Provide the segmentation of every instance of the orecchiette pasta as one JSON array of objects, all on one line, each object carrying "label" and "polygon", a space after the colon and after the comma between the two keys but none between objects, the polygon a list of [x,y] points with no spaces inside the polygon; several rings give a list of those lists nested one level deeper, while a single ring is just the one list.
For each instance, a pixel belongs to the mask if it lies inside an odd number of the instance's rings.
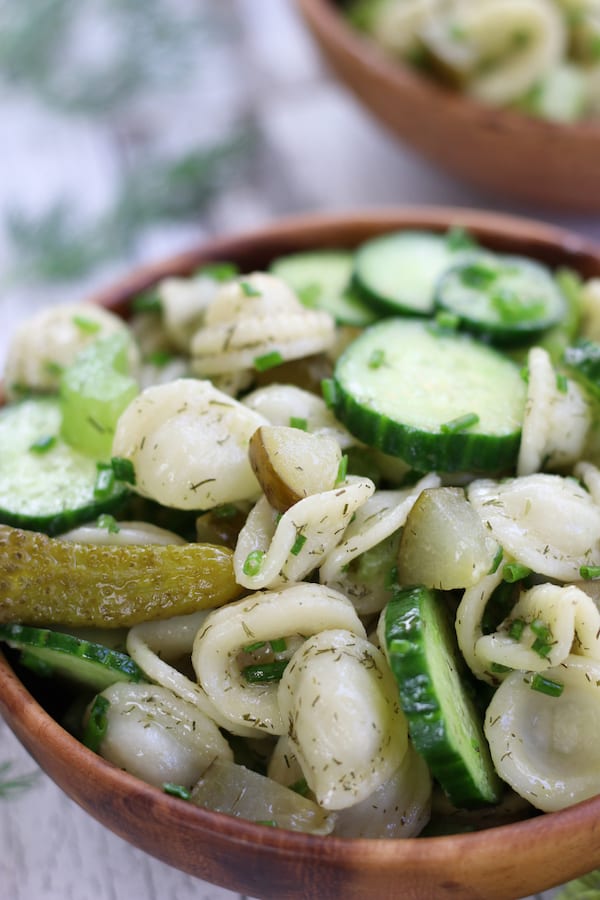
[{"label": "orecchiette pasta", "polygon": [[[9,397],[18,396],[21,392],[29,390],[51,392],[58,390],[61,374],[64,368],[74,362],[77,354],[94,340],[119,332],[127,333],[127,327],[121,318],[102,307],[89,304],[65,304],[44,309],[21,325],[12,339],[7,355],[4,376],[4,382]],[[134,372],[140,362],[136,343],[131,340],[128,350],[129,360]]]},{"label": "orecchiette pasta", "polygon": [[[256,590],[267,587],[273,588],[288,582],[300,581],[317,568],[330,551],[340,542],[349,523],[356,511],[374,493],[374,484],[369,480],[351,476],[337,488],[307,497],[299,501],[279,518],[263,496],[250,513],[240,533],[234,554],[234,569],[238,583],[249,589]],[[247,564],[256,558],[256,571]]]},{"label": "orecchiette pasta", "polygon": [[365,638],[343,629],[321,630],[297,650],[285,671],[278,689],[278,702],[285,729],[309,785],[324,809],[340,810],[361,802],[390,779],[399,766],[407,750],[407,725],[400,707],[396,685],[382,653]]},{"label": "orecchiette pasta", "polygon": [[532,688],[535,684],[529,676],[517,671],[507,677],[496,691],[486,713],[485,730],[497,771],[506,782],[533,805],[547,812],[561,809],[600,792],[600,665],[597,661],[570,655],[560,666],[546,670],[543,676],[561,689],[560,696],[550,696]]},{"label": "orecchiette pasta", "polygon": [[530,475],[499,482],[476,480],[467,489],[469,499],[479,513],[483,522],[508,555],[535,572],[563,582],[579,579],[581,566],[600,565],[600,508],[574,478],[540,473]]},{"label": "orecchiette pasta", "polygon": [[406,838],[418,835],[428,823],[431,809],[432,781],[429,768],[410,743],[399,767],[387,781],[361,802],[337,812],[334,834],[341,837]]},{"label": "orecchiette pasta", "polygon": [[529,475],[548,467],[552,469],[563,468],[581,458],[592,421],[591,406],[580,387],[571,379],[559,380],[548,353],[540,347],[533,347],[528,356],[528,392],[516,475]]},{"label": "orecchiette pasta", "polygon": [[237,727],[230,722],[210,700],[203,688],[174,664],[185,657],[190,660],[195,636],[205,621],[209,611],[204,611],[163,621],[142,623],[130,629],[126,641],[127,650],[132,658],[153,682],[167,689],[219,725],[237,734],[248,736],[254,734],[253,730],[242,725]]},{"label": "orecchiette pasta", "polygon": [[215,759],[231,760],[233,755],[228,743],[212,719],[206,716],[196,707],[177,697],[166,688],[154,685],[130,684],[120,682],[106,689],[101,694],[108,702],[106,733],[102,740],[100,751],[104,757],[120,767],[150,783],[160,787],[165,783],[170,782],[192,787]]},{"label": "orecchiette pasta", "polygon": [[305,420],[306,430],[314,434],[334,438],[342,449],[355,445],[357,441],[337,419],[321,397],[293,385],[283,384],[274,384],[255,390],[244,397],[242,402],[274,425],[290,425],[291,410],[296,420]]},{"label": "orecchiette pasta", "polygon": [[[592,599],[575,585],[560,586],[548,583],[535,586],[522,593],[512,610],[508,622],[493,633],[481,636],[475,645],[475,655],[488,670],[494,665],[534,672],[560,665],[572,651],[592,659],[600,660],[600,613]],[[518,640],[511,635],[510,624],[516,622],[520,624]],[[545,639],[540,641],[540,630]]]},{"label": "orecchiette pasta", "polygon": [[168,506],[183,509],[208,509],[223,503],[259,496],[260,490],[248,460],[247,447],[251,435],[264,421],[262,417],[215,388],[210,382],[193,379],[181,379],[174,382],[145,389],[128,407],[119,420],[113,443],[113,454],[131,460],[135,467],[137,492]]},{"label": "orecchiette pasta", "polygon": [[365,636],[364,628],[349,600],[341,594],[322,586],[306,583],[290,585],[278,591],[258,592],[213,612],[207,619],[195,638],[192,656],[193,665],[200,684],[212,702],[233,725],[251,726],[266,734],[284,734],[286,727],[277,698],[277,684],[267,683],[250,684],[243,677],[237,659],[246,646],[254,643],[298,634],[306,636],[330,628],[343,628],[361,637]]},{"label": "orecchiette pasta", "polygon": [[359,579],[354,580],[349,568],[350,564],[361,555],[385,541],[403,526],[410,510],[422,490],[440,485],[440,479],[433,472],[418,481],[414,487],[396,491],[377,491],[357,509],[352,520],[346,529],[342,541],[328,553],[319,570],[320,582],[346,593],[354,602],[361,615],[378,612],[389,598],[389,591],[386,587],[385,580],[389,573],[384,569],[381,573],[381,581],[378,585],[371,577],[367,585],[361,584]]},{"label": "orecchiette pasta", "polygon": [[201,376],[210,376],[257,368],[268,363],[270,356],[279,362],[310,355],[328,349],[333,343],[335,334],[334,321],[327,312],[305,309],[288,286],[276,277],[260,273],[256,273],[223,286],[213,302],[207,309],[203,327],[194,335],[191,345],[194,372]]}]

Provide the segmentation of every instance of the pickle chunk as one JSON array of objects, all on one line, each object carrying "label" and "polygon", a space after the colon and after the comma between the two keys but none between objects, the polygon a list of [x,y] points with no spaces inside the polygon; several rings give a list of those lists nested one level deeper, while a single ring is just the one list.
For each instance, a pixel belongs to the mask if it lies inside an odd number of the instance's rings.
[{"label": "pickle chunk", "polygon": [[242,590],[235,582],[231,549],[210,544],[101,546],[62,541],[39,533],[0,526],[0,623],[51,624],[78,626],[118,627],[190,613],[199,609],[217,607],[240,595]]}]

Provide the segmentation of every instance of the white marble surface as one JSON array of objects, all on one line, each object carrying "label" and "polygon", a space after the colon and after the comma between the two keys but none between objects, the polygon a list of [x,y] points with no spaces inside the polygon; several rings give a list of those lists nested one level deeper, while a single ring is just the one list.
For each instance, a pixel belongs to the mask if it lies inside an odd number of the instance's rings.
[{"label": "white marble surface", "polygon": [[[161,223],[149,226],[124,258],[106,262],[94,272],[68,284],[32,283],[18,275],[20,266],[0,224],[0,266],[6,275],[0,279],[0,363],[12,328],[40,305],[85,294],[136,262],[184,248],[207,235],[231,233],[295,212],[409,204],[450,204],[501,209],[540,217],[600,240],[600,217],[576,217],[512,205],[482,194],[433,169],[391,139],[327,73],[289,0],[223,0],[221,12],[235,31],[225,49],[208,53],[214,64],[212,81],[195,73],[183,92],[164,98],[144,98],[146,120],[166,122],[165,136],[174,141],[193,138],[199,124],[215,126],[221,118],[250,115],[259,136],[259,149],[251,171],[231,185],[225,185],[199,218],[168,225]],[[61,793],[46,776],[39,774],[30,790],[0,802],[0,900],[115,900],[169,898],[176,900],[234,900],[238,895],[193,879],[149,857],[107,832]],[[66,190],[85,199],[85,210],[100,215],[127,160],[111,126],[77,117],[60,121],[33,99],[4,85],[0,90],[3,100],[0,214],[18,202],[34,210]],[[14,775],[35,771],[35,765],[0,720],[0,762],[11,761]]]}]

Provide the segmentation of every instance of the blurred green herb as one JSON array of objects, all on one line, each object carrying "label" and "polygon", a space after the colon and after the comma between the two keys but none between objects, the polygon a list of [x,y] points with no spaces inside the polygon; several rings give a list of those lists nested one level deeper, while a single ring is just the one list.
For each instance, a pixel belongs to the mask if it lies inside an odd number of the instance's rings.
[{"label": "blurred green herb", "polygon": [[14,207],[7,211],[5,219],[6,232],[18,262],[16,276],[30,280],[67,280],[79,277],[106,260],[120,257],[133,250],[142,229],[152,224],[184,220],[193,221],[226,181],[230,182],[251,155],[254,143],[250,127],[210,147],[190,151],[179,157],[167,160],[152,160],[140,165],[124,179],[122,190],[113,207],[96,222],[83,222],[75,205],[64,200],[57,201],[40,216],[32,216]]},{"label": "blurred green herb", "polygon": [[600,897],[600,868],[586,875],[567,883],[553,896],[553,900],[598,900]]},{"label": "blurred green herb", "polygon": [[199,40],[211,41],[224,32],[226,21],[217,4],[175,4],[161,0],[85,0],[36,0],[32,3],[24,3],[20,0],[4,0],[2,7],[2,29],[0,33],[0,72],[6,81],[34,93],[48,105],[66,112],[93,115],[116,114],[141,91],[166,86],[185,73],[198,49]]},{"label": "blurred green herb", "polygon": [[19,0],[3,0],[0,36],[0,85],[6,91],[28,92],[40,105],[52,111],[102,122],[108,127],[107,141],[115,141],[122,166],[114,200],[105,213],[93,220],[84,215],[77,199],[63,193],[43,209],[33,213],[18,205],[7,208],[4,217],[5,232],[15,261],[10,273],[11,279],[30,281],[64,281],[79,278],[105,261],[131,255],[145,227],[182,222],[194,223],[225,182],[230,184],[252,158],[254,136],[252,127],[244,121],[217,136],[199,140],[177,156],[158,149],[165,133],[145,111],[148,101],[160,108],[173,103],[173,91],[189,92],[190,79],[196,93],[215,75],[209,54],[232,40],[236,20],[224,6],[204,0],[143,0],[41,0],[26,4]]},{"label": "blurred green herb", "polygon": [[26,774],[9,777],[9,773],[14,764],[11,762],[5,762],[0,765],[0,799],[6,799],[23,792],[31,787],[40,774],[39,770],[34,771]]}]

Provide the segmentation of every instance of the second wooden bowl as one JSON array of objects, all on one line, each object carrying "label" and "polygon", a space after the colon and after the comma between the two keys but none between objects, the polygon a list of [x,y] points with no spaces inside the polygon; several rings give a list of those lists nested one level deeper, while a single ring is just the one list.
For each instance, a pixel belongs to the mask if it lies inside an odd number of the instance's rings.
[{"label": "second wooden bowl", "polygon": [[488,108],[463,95],[444,88],[390,57],[348,23],[339,4],[332,0],[297,0],[298,7],[325,58],[338,78],[352,91],[368,111],[401,140],[441,168],[501,197],[520,200],[559,210],[600,212],[600,123],[559,124],[504,110]]}]

